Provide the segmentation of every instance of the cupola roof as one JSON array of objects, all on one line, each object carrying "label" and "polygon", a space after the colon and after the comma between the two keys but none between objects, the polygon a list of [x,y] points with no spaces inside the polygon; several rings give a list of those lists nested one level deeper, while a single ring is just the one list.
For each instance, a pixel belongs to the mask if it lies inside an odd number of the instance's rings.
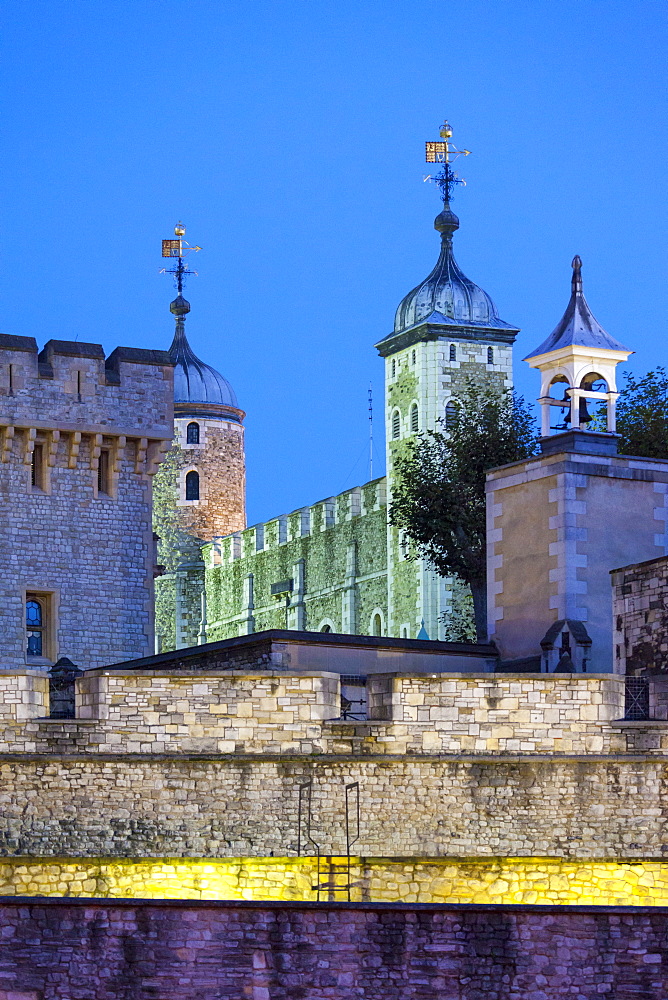
[{"label": "cupola roof", "polygon": [[[177,317],[176,332],[168,354],[174,365],[174,404],[191,403],[207,403],[239,408],[236,396],[230,384],[220,373],[197,357],[190,346],[186,336],[182,318],[189,309],[189,304],[180,295],[170,307]],[[179,313],[174,307],[178,303]],[[184,313],[183,304],[187,307]]]},{"label": "cupola roof", "polygon": [[582,265],[581,259],[577,254],[572,261],[573,274],[571,281],[571,296],[564,315],[548,338],[523,360],[528,360],[570,346],[578,346],[630,353],[626,347],[607,333],[594,317],[584,296],[581,271]]},{"label": "cupola roof", "polygon": [[487,331],[517,332],[517,328],[502,320],[492,299],[482,288],[465,276],[455,259],[453,252],[453,235],[459,227],[459,220],[446,200],[443,211],[435,218],[434,226],[441,234],[441,250],[437,263],[427,278],[408,293],[402,300],[396,312],[394,327],[395,336],[425,323],[450,327],[466,327],[474,336],[477,330],[484,340]]}]

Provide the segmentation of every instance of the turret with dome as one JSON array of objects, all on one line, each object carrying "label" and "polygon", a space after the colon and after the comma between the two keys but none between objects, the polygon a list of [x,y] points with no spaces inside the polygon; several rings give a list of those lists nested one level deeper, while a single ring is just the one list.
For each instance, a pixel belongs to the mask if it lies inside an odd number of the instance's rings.
[{"label": "turret with dome", "polygon": [[452,170],[451,164],[458,156],[470,154],[468,150],[457,150],[449,140],[453,132],[446,121],[441,131],[442,142],[427,144],[427,158],[430,159],[430,147],[440,147],[432,153],[443,166],[440,174],[433,178],[440,187],[444,204],[442,210],[434,219],[434,228],[441,234],[441,246],[438,260],[429,275],[402,298],[396,311],[393,333],[376,345],[381,355],[386,356],[415,342],[435,339],[439,337],[513,344],[519,328],[502,320],[493,301],[486,291],[469,279],[460,268],[453,254],[453,237],[461,222],[450,206],[455,186],[463,181]]},{"label": "turret with dome", "polygon": [[[174,365],[174,443],[170,458],[158,475],[157,486],[164,496],[175,493],[168,502],[175,505],[176,537],[191,538],[196,544],[176,555],[173,551],[166,561],[178,563],[192,571],[187,587],[200,589],[187,598],[181,593],[178,572],[161,578],[156,589],[158,630],[162,636],[163,649],[196,644],[200,627],[199,598],[203,585],[203,567],[193,570],[197,540],[208,541],[246,528],[245,499],[244,411],[240,409],[233,388],[224,376],[197,356],[189,344],[185,331],[185,321],[192,307],[183,294],[184,279],[190,272],[184,262],[184,257],[192,248],[184,241],[185,227],[180,223],[174,228],[177,239],[163,242],[163,255],[177,258],[174,268],[167,272],[175,276],[178,294],[169,306],[177,327],[168,353]],[[169,481],[175,467],[176,483]],[[167,634],[176,622],[175,635]],[[158,525],[158,535],[165,527]]]},{"label": "turret with dome", "polygon": [[394,330],[395,335],[420,327],[424,324],[446,327],[446,333],[454,327],[465,327],[473,338],[478,334],[487,339],[498,332],[504,340],[518,332],[516,328],[500,319],[495,305],[490,296],[479,286],[465,276],[455,259],[453,252],[453,235],[459,227],[459,220],[447,201],[434,222],[434,228],[441,233],[441,250],[437,263],[427,278],[413,289],[403,298],[396,311]]}]

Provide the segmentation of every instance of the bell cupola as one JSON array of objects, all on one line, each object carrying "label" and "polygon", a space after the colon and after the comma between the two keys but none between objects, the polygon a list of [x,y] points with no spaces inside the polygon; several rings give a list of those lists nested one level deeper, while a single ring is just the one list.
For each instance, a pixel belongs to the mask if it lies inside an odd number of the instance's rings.
[{"label": "bell cupola", "polygon": [[227,379],[215,369],[200,359],[191,348],[185,332],[185,321],[192,308],[182,293],[185,277],[195,273],[187,268],[185,261],[186,254],[201,249],[185,243],[185,226],[179,222],[175,228],[176,239],[163,241],[163,256],[176,257],[175,266],[166,272],[174,275],[178,295],[169,305],[177,328],[168,354],[174,365],[174,406],[175,440],[178,469],[177,501],[188,524],[188,533],[206,541],[245,528],[245,504],[244,411],[239,408],[235,393]]},{"label": "bell cupola", "polygon": [[[544,439],[554,433],[593,430],[610,434],[615,434],[615,406],[618,395],[616,380],[616,368],[619,363],[627,360],[632,352],[606,332],[594,317],[583,293],[581,258],[576,255],[572,262],[571,296],[566,311],[549,337],[523,360],[541,372],[541,393],[538,401],[541,407],[541,432]],[[594,417],[593,408],[605,404],[605,427]]]}]

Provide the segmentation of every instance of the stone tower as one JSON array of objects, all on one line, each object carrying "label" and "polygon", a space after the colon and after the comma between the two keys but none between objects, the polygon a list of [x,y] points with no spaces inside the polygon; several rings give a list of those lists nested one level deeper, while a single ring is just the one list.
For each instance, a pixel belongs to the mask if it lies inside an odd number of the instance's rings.
[{"label": "stone tower", "polygon": [[[501,320],[490,296],[465,276],[453,256],[453,236],[460,224],[450,205],[452,186],[457,182],[447,159],[455,152],[448,141],[451,132],[447,123],[441,133],[447,141],[437,144],[445,149],[442,174],[436,180],[442,188],[444,207],[433,223],[441,238],[440,257],[427,278],[403,298],[396,312],[393,332],[375,346],[385,360],[386,442],[388,504],[391,500],[394,462],[408,439],[420,431],[445,429],[449,405],[468,375],[480,380],[497,381],[503,388],[512,386],[512,346],[519,329]],[[397,529],[388,525],[388,635],[416,638],[423,622],[429,639],[443,637],[442,615],[451,605],[451,583],[435,574],[425,561],[408,560],[405,540]]]},{"label": "stone tower", "polygon": [[45,668],[64,655],[84,669],[148,654],[153,648],[153,580],[156,562],[151,524],[151,479],[172,438],[172,363],[167,352],[118,347],[106,360],[101,345],[50,340],[39,354],[34,338],[1,335],[0,340],[0,550],[5,558],[0,581],[0,669]]},{"label": "stone tower", "polygon": [[157,584],[156,632],[160,647],[165,650],[194,645],[202,638],[205,610],[201,600],[204,590],[204,570],[200,549],[202,542],[245,529],[245,469],[243,411],[238,407],[234,390],[223,376],[198,358],[189,345],[185,331],[185,320],[191,306],[180,292],[169,308],[176,319],[176,331],[168,354],[174,366],[174,443],[157,479],[154,524],[160,539],[160,560],[166,571]]},{"label": "stone tower", "polygon": [[226,379],[194,354],[187,340],[183,321],[191,307],[182,296],[178,296],[169,306],[176,319],[176,332],[168,354],[174,364],[174,441],[179,451],[178,463],[177,504],[187,518],[188,527],[192,534],[206,541],[245,528],[245,470],[243,412],[238,406],[234,391]]}]

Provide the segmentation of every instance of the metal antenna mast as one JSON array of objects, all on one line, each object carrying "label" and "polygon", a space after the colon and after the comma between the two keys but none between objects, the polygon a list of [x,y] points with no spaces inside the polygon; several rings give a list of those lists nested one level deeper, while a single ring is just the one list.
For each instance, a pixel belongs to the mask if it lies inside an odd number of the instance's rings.
[{"label": "metal antenna mast", "polygon": [[197,275],[196,271],[188,269],[183,259],[189,252],[202,250],[200,246],[192,246],[183,239],[186,229],[182,222],[178,222],[174,230],[176,239],[162,240],[162,257],[177,258],[176,266],[170,269],[162,268],[159,273],[168,273],[175,276],[175,285],[178,291],[178,295],[182,296],[184,280],[189,275]]},{"label": "metal antenna mast", "polygon": [[426,141],[426,163],[443,163],[441,172],[437,176],[427,175],[422,179],[426,182],[432,180],[441,188],[442,199],[446,204],[450,201],[454,187],[458,184],[465,185],[465,181],[452,170],[451,164],[461,155],[468,156],[471,151],[465,150],[458,150],[454,144],[449,141],[453,134],[452,129],[446,119],[439,133],[441,141]]},{"label": "metal antenna mast", "polygon": [[368,396],[369,428],[369,480],[373,480],[373,408],[372,385],[371,381],[369,385]]}]

